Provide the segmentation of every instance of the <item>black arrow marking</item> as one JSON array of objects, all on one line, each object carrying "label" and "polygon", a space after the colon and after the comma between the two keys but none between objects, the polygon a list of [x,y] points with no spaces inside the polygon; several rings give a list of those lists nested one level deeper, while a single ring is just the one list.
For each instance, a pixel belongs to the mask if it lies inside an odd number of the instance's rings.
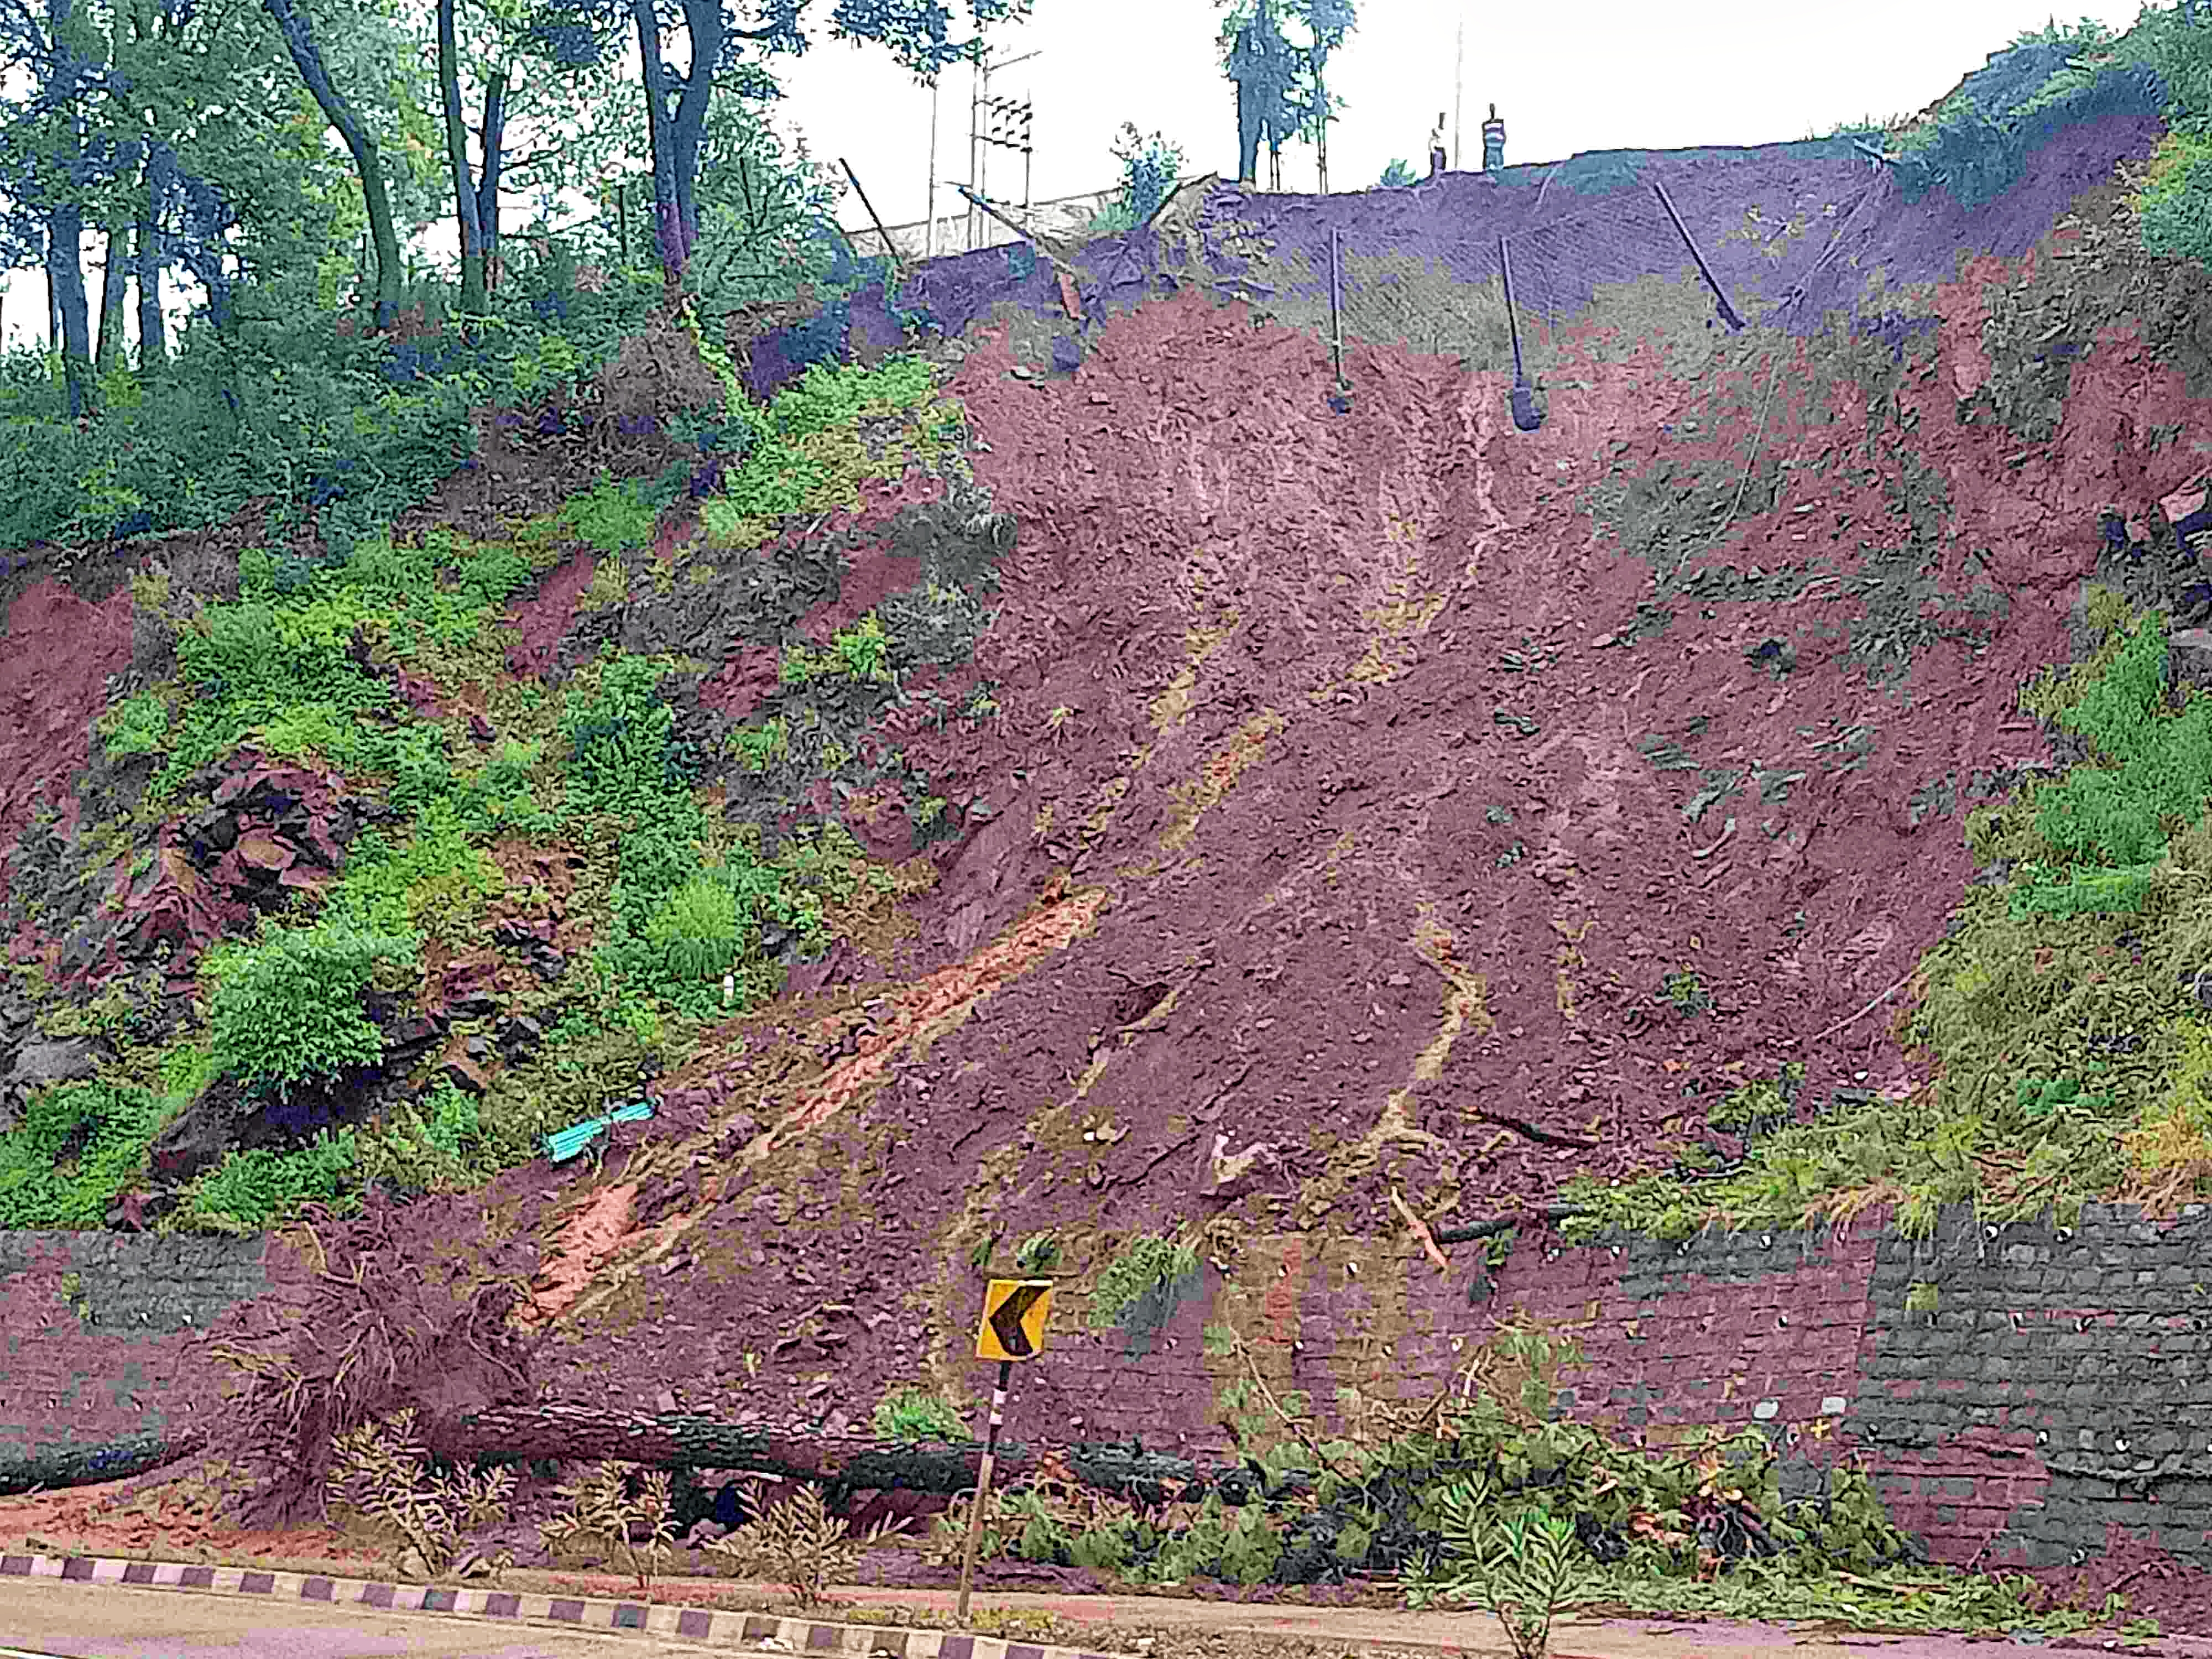
[{"label": "black arrow marking", "polygon": [[1024,1314],[1047,1292],[1042,1285],[1022,1284],[989,1316],[988,1322],[1003,1353],[1017,1358],[1029,1357],[1035,1352],[1021,1323]]}]

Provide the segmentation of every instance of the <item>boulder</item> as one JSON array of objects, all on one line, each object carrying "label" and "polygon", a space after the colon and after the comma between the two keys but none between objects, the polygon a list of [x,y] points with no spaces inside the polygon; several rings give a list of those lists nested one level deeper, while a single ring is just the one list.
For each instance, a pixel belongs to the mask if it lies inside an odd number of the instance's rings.
[{"label": "boulder", "polygon": [[11,1068],[0,1079],[0,1134],[10,1132],[20,1121],[22,1108],[34,1091],[54,1084],[81,1080],[94,1075],[101,1057],[100,1047],[89,1038],[52,1040],[34,1036],[17,1048]]},{"label": "boulder", "polygon": [[220,1162],[232,1142],[242,1090],[232,1079],[218,1078],[204,1088],[180,1115],[155,1135],[149,1152],[149,1169],[155,1176],[165,1182],[183,1183]]}]

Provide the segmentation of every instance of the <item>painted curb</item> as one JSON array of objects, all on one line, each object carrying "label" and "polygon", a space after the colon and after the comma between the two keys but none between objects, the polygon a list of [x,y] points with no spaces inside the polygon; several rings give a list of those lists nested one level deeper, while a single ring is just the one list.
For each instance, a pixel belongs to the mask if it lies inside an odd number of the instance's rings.
[{"label": "painted curb", "polygon": [[473,1589],[434,1588],[237,1567],[100,1558],[0,1554],[0,1576],[259,1596],[386,1613],[429,1613],[506,1621],[541,1620],[589,1631],[625,1631],[777,1651],[897,1659],[1133,1659],[1127,1656],[932,1630],[826,1623],[769,1614]]}]

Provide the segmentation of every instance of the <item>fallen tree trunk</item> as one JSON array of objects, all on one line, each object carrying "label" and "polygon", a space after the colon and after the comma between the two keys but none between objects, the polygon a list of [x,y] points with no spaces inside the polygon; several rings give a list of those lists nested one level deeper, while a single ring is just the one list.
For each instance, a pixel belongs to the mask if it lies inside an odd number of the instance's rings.
[{"label": "fallen tree trunk", "polygon": [[[455,1461],[511,1462],[536,1459],[628,1462],[652,1467],[731,1469],[823,1482],[835,1494],[871,1489],[953,1493],[974,1487],[983,1450],[980,1441],[903,1443],[863,1436],[832,1436],[800,1425],[728,1422],[684,1414],[633,1415],[595,1407],[551,1403],[489,1408],[434,1425],[429,1434],[434,1450]],[[994,1480],[1014,1480],[1044,1470],[1049,1458],[1087,1486],[1153,1504],[1251,1482],[1243,1464],[1205,1466],[1129,1442],[1051,1446],[1001,1439],[996,1455]]]},{"label": "fallen tree trunk", "polygon": [[188,1457],[202,1448],[207,1437],[197,1432],[170,1436],[142,1434],[98,1443],[43,1447],[30,1453],[0,1448],[0,1495],[73,1487],[124,1480]]}]

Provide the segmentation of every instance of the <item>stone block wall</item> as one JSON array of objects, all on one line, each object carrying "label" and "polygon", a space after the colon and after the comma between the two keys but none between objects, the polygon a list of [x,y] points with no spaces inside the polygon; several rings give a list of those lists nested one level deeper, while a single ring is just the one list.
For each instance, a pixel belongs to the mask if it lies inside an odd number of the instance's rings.
[{"label": "stone block wall", "polygon": [[[1815,1492],[1840,1459],[1869,1469],[1893,1517],[1942,1562],[2041,1567],[2104,1549],[2112,1524],[2196,1565],[2212,1566],[2212,1232],[2202,1206],[2164,1228],[2144,1224],[2130,1206],[2087,1206],[2071,1231],[2024,1225],[1988,1234],[1963,1206],[1944,1213],[1931,1239],[1907,1241],[1871,1215],[1841,1233],[1708,1235],[1676,1243],[1618,1237],[1571,1249],[1550,1237],[1526,1240],[1493,1272],[1477,1245],[1456,1247],[1447,1277],[1410,1241],[1313,1249],[1300,1237],[1261,1242],[1227,1277],[1209,1267],[1183,1284],[1155,1328],[1094,1334],[1066,1324],[1048,1361],[1018,1376],[1010,1431],[1038,1438],[1143,1437],[1147,1444],[1218,1457],[1229,1452],[1212,1405],[1238,1364],[1206,1353],[1206,1328],[1225,1320],[1244,1334],[1271,1388],[1302,1389],[1329,1419],[1340,1386],[1416,1398],[1446,1385],[1501,1324],[1521,1314],[1577,1343],[1585,1362],[1559,1372],[1565,1412],[1655,1449],[1710,1424],[1762,1431],[1778,1453],[1785,1496]],[[1934,1287],[1934,1309],[1912,1296],[1916,1284]]]},{"label": "stone block wall", "polygon": [[264,1289],[263,1240],[84,1232],[0,1232],[0,1492],[69,1474],[71,1458],[130,1441],[155,1441],[217,1405],[222,1369],[206,1354],[202,1334],[221,1312]]},{"label": "stone block wall", "polygon": [[[1210,1456],[1229,1454],[1218,1402],[1243,1362],[1208,1346],[1207,1327],[1226,1322],[1243,1334],[1271,1389],[1303,1390],[1330,1418],[1341,1385],[1413,1399],[1447,1385],[1502,1323],[1522,1315],[1577,1343],[1583,1359],[1558,1376],[1565,1411],[1655,1449],[1710,1424],[1764,1432],[1781,1455],[1785,1493],[1809,1492],[1845,1456],[1869,1469],[1893,1516],[1945,1562],[2040,1567],[2103,1549],[2113,1524],[2193,1565],[2212,1566],[2212,1219],[2200,1206],[2158,1227],[2124,1206],[2086,1206],[2075,1228],[1980,1229],[1963,1208],[1944,1213],[1931,1239],[1907,1241],[1872,1214],[1840,1233],[1706,1235],[1678,1243],[1619,1237],[1572,1249],[1536,1234],[1491,1270],[1481,1245],[1456,1246],[1446,1276],[1410,1241],[1323,1240],[1295,1234],[1254,1242],[1226,1274],[1209,1265],[1152,1299],[1124,1329],[1089,1332],[1073,1315],[1056,1316],[1046,1356],[1017,1370],[1008,1431],[1019,1440],[1122,1439]],[[152,1434],[216,1407],[223,1372],[200,1334],[222,1311],[264,1287],[263,1241],[90,1234],[0,1234],[0,1480],[33,1459]]]}]

